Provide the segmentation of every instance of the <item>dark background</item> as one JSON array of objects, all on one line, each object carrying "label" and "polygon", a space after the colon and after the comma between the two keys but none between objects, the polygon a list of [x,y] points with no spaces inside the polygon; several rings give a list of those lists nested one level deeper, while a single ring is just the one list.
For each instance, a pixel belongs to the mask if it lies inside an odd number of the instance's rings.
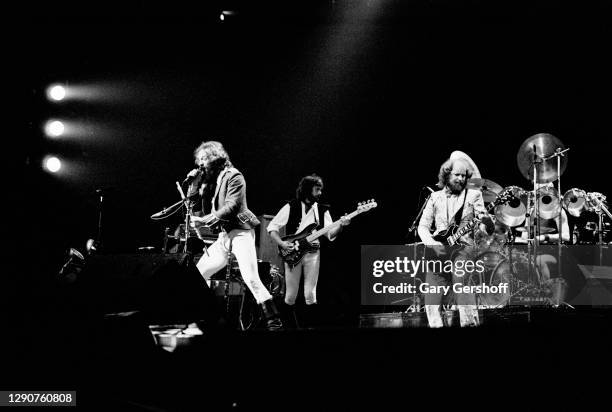
[{"label": "dark background", "polygon": [[[319,292],[321,301],[347,308],[359,306],[359,253],[361,244],[402,244],[418,211],[422,185],[434,186],[439,166],[456,149],[473,157],[483,176],[502,185],[530,186],[517,167],[516,156],[522,141],[539,132],[551,133],[572,149],[562,183],[564,191],[572,187],[609,194],[609,154],[604,146],[609,133],[610,93],[610,39],[609,8],[604,0],[578,4],[548,1],[336,1],[166,2],[64,2],[20,11],[15,17],[20,26],[13,33],[19,37],[18,60],[26,98],[19,160],[25,181],[19,186],[25,202],[13,222],[26,222],[18,231],[26,238],[14,244],[28,255],[19,264],[20,275],[31,280],[49,280],[62,264],[67,247],[84,248],[85,240],[97,234],[97,188],[106,188],[103,221],[103,239],[107,252],[134,252],[139,246],[161,246],[163,228],[178,224],[180,219],[155,223],[148,216],[179,200],[175,185],[193,167],[192,150],[203,140],[215,139],[224,143],[235,165],[246,175],[249,207],[257,214],[274,214],[292,196],[300,177],[315,171],[325,179],[325,201],[331,204],[334,219],[354,209],[358,201],[376,198],[379,208],[356,218],[334,245],[324,252]],[[44,89],[52,82],[96,86],[104,98],[56,103],[47,102]],[[41,127],[50,116],[83,123],[85,128],[74,135],[57,139],[46,138]],[[40,168],[42,157],[52,151],[66,159],[63,172],[52,176]],[[222,23],[218,18],[221,9],[237,12]]]}]

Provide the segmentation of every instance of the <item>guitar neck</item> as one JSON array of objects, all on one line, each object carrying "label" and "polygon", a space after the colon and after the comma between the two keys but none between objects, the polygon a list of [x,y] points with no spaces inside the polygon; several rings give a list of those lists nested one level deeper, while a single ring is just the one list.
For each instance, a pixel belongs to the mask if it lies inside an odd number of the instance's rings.
[{"label": "guitar neck", "polygon": [[[341,221],[339,220],[330,225],[316,231],[306,237],[307,242],[311,242],[322,236],[326,234],[330,231],[336,228],[341,225]],[[345,216],[349,219],[351,219],[355,216],[362,212],[360,210],[356,210],[347,216]]]}]

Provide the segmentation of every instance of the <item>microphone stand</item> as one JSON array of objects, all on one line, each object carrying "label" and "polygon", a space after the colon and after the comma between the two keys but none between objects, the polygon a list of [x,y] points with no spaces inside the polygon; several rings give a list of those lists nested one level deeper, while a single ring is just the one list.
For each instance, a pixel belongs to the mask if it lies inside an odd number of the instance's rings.
[{"label": "microphone stand", "polygon": [[[421,207],[416,217],[408,231],[408,234],[415,232],[417,228],[418,223],[426,205],[429,200],[431,196],[431,193],[425,200],[425,201]],[[416,241],[416,234],[414,234],[414,238]]]},{"label": "microphone stand", "polygon": [[[181,186],[177,180],[176,184],[177,188],[181,196],[181,202],[185,202],[184,203],[186,209],[185,218],[185,241],[183,249],[183,253],[186,254],[188,253],[188,240],[190,236],[190,224],[192,212],[192,206],[190,200],[185,196]],[[195,228],[195,232],[197,236],[200,240],[204,241],[199,232],[197,228]],[[205,241],[203,244],[204,248],[204,252],[208,255],[207,247]]]},{"label": "microphone stand", "polygon": [[185,218],[185,242],[183,248],[183,252],[185,255],[188,251],[188,241],[190,234],[190,220],[192,211],[192,207],[189,201],[186,196],[185,196],[181,186],[178,181],[175,182],[180,195],[181,195],[181,200],[184,204],[186,209]]},{"label": "microphone stand", "polygon": [[[417,256],[418,250],[417,251],[416,232],[418,223],[421,217],[425,207],[430,199],[432,192],[427,197],[423,203],[416,217],[408,231],[409,236],[412,232],[413,239],[414,259],[417,260]],[[416,273],[413,279],[413,303],[407,308],[406,312],[420,312],[420,303],[417,303],[416,288]]]}]

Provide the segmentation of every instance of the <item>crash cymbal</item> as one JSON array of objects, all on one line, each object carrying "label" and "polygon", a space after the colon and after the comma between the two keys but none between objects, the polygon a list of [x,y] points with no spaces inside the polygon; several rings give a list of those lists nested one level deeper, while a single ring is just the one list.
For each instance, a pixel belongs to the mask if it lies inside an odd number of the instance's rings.
[{"label": "crash cymbal", "polygon": [[[517,156],[518,167],[523,176],[532,182],[533,176],[534,153],[536,156],[536,176],[538,183],[546,183],[556,181],[559,177],[557,167],[557,158],[554,157],[544,160],[556,152],[557,148],[564,151],[565,147],[561,141],[553,135],[545,133],[540,133],[527,138],[520,147]],[[560,173],[563,174],[567,165],[567,155],[560,156]]]},{"label": "crash cymbal", "polygon": [[472,189],[481,190],[483,197],[484,202],[487,203],[493,202],[497,197],[497,195],[501,193],[503,189],[500,185],[492,181],[487,179],[477,178],[472,178],[468,180],[467,187],[468,189]]}]

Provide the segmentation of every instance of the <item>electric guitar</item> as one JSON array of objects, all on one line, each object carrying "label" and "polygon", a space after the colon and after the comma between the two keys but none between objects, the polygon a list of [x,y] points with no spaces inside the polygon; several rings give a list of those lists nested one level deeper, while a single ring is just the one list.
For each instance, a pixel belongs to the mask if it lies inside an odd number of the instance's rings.
[{"label": "electric guitar", "polygon": [[[450,226],[433,237],[433,239],[444,244],[444,245],[453,246],[459,243],[461,237],[470,232],[479,221],[479,218],[474,218],[463,226],[458,225],[454,223],[450,225]],[[504,191],[490,204],[488,206],[486,210],[488,214],[497,206],[507,202],[514,198],[512,193],[510,190]]]},{"label": "electric guitar", "polygon": [[[341,225],[341,220],[335,221],[337,222],[316,231],[317,223],[313,223],[309,225],[297,234],[284,236],[281,240],[293,243],[293,249],[287,250],[279,246],[279,254],[285,263],[287,263],[292,269],[302,260],[306,253],[318,250],[318,245],[312,244],[312,242],[325,234]],[[355,211],[346,216],[347,219],[351,219],[356,216],[377,207],[377,203],[373,199],[368,201],[360,203]]]}]

